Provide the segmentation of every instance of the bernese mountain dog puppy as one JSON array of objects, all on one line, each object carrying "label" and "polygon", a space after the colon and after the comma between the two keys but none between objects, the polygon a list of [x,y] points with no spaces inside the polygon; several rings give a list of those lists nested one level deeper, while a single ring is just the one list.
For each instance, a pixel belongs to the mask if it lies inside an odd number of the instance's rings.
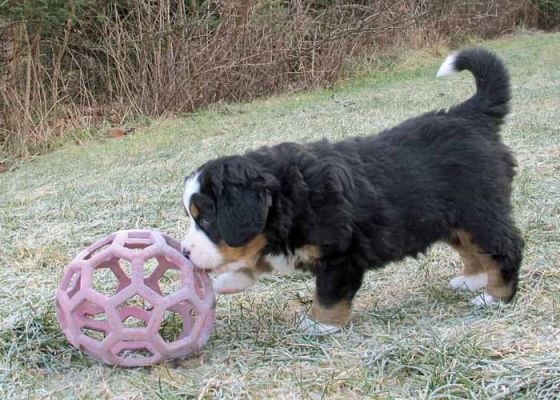
[{"label": "bernese mountain dog puppy", "polygon": [[314,332],[329,333],[338,331],[350,318],[352,301],[361,284],[366,271],[424,252],[433,242],[445,241],[459,253],[464,264],[463,274],[449,282],[454,289],[485,290],[473,300],[475,305],[511,301],[516,292],[524,242],[512,218],[511,193],[515,162],[510,151],[501,141],[499,130],[509,109],[510,93],[509,75],[500,59],[486,49],[470,48],[449,56],[440,67],[437,77],[468,69],[476,80],[476,93],[463,103],[445,110],[429,112],[375,135],[355,137],[334,143],[326,140],[305,144],[285,143],[208,161],[186,179],[183,200],[190,222],[188,233],[182,243],[183,252],[196,266],[218,272],[214,285],[218,293],[231,293],[241,291],[253,284],[259,275],[272,271],[288,272],[303,268],[309,269],[315,276],[316,286],[313,306],[305,329],[313,326]]}]

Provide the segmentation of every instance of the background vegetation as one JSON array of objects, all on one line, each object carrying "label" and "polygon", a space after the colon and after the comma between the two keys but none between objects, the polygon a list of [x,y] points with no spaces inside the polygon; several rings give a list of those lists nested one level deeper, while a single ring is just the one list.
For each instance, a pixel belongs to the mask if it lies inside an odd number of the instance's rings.
[{"label": "background vegetation", "polygon": [[69,137],[79,142],[93,132],[92,128],[124,125],[139,118],[192,111],[213,102],[245,100],[280,92],[331,84],[339,76],[349,60],[363,59],[378,62],[392,49],[403,46],[416,48],[438,41],[455,42],[473,34],[486,38],[511,31],[515,27],[554,29],[560,21],[560,0],[488,0],[474,1],[452,0],[180,0],[0,0],[0,162],[11,157],[25,157],[44,152]]}]

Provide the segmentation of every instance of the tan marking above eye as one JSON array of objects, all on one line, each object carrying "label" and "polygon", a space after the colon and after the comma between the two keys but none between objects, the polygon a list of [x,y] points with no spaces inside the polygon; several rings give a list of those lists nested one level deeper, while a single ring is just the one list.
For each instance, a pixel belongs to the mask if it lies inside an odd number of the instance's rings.
[{"label": "tan marking above eye", "polygon": [[200,215],[200,211],[197,206],[193,203],[191,202],[189,209],[192,217],[195,218],[196,218]]}]

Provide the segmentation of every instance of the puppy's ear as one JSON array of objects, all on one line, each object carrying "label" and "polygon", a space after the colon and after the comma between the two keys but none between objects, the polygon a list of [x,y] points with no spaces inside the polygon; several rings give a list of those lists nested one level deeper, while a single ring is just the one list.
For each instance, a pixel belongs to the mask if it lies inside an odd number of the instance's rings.
[{"label": "puppy's ear", "polygon": [[217,199],[217,212],[216,217],[218,229],[227,245],[231,247],[240,247],[246,245],[251,239],[264,230],[266,223],[271,200],[270,194],[266,191],[240,187],[235,185],[232,185],[223,189],[222,195]]}]

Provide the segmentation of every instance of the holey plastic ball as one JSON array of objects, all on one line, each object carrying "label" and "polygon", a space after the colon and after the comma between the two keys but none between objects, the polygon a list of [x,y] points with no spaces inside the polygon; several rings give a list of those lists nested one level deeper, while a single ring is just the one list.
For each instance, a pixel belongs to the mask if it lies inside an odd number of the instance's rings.
[{"label": "holey plastic ball", "polygon": [[167,359],[185,357],[195,352],[208,342],[215,319],[215,295],[209,278],[205,271],[195,268],[180,252],[180,243],[168,236],[158,232],[146,230],[128,230],[114,233],[79,253],[68,266],[56,295],[56,307],[58,319],[65,335],[72,345],[109,364],[130,367],[151,365]]}]

